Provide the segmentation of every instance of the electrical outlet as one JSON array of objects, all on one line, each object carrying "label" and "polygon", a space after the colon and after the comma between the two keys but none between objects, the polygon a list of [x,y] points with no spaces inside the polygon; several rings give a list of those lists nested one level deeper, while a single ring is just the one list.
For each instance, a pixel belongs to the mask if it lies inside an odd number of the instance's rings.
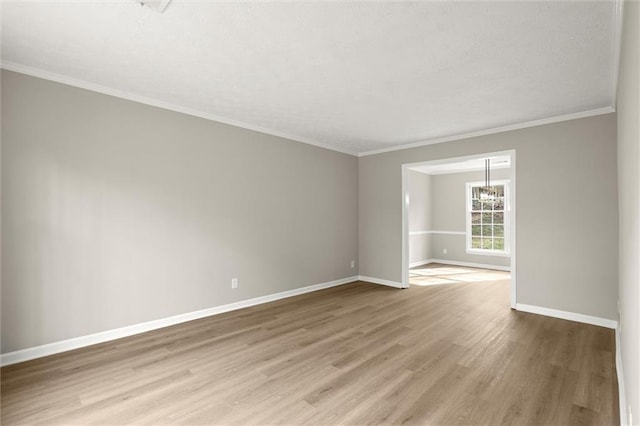
[{"label": "electrical outlet", "polygon": [[445,248],[442,250],[443,254],[447,254],[448,250]]},{"label": "electrical outlet", "polygon": [[352,259],[350,265],[351,269],[355,268],[355,261],[353,260]]},{"label": "electrical outlet", "polygon": [[238,278],[232,278],[231,283],[231,288],[234,289],[238,288]]}]

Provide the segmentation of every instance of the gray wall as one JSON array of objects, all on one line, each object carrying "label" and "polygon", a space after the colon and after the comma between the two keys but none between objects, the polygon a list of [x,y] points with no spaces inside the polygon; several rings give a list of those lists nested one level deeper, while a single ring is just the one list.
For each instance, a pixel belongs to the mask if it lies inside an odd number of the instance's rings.
[{"label": "gray wall", "polygon": [[[464,232],[466,229],[466,182],[484,182],[484,171],[476,171],[474,172],[467,172],[436,175],[432,176],[432,227],[434,230],[449,231],[460,231]],[[491,180],[508,180],[510,177],[510,169],[497,169],[491,171]]]},{"label": "gray wall", "polygon": [[639,124],[640,118],[640,56],[640,3],[627,1],[624,4],[624,18],[617,107],[618,153],[619,227],[619,271],[620,279],[618,288],[620,308],[620,343],[627,405],[631,407],[635,424],[640,422],[640,252],[640,132]]},{"label": "gray wall", "polygon": [[[484,171],[477,172],[455,173],[432,176],[432,229],[439,231],[449,231],[466,232],[466,183],[484,181]],[[503,256],[466,254],[466,235],[433,234],[431,240],[431,249],[432,257],[438,259],[506,267],[510,267],[510,258]],[[496,169],[491,172],[492,180],[510,179],[510,169]],[[447,254],[443,254],[443,249],[447,249]]]},{"label": "gray wall", "polygon": [[593,117],[375,155],[359,157],[359,247],[360,271],[362,275],[398,282],[402,279],[402,201],[401,164],[514,149],[516,150],[517,250],[517,302],[611,319],[616,319],[617,245],[616,121],[614,113]]},{"label": "gray wall", "polygon": [[[349,264],[358,254],[357,158],[348,155],[30,77],[2,71],[2,352],[7,352],[355,275]],[[231,290],[230,278],[239,277],[240,289]]]},{"label": "gray wall", "polygon": [[[505,267],[510,267],[510,258],[503,256],[466,254],[466,235],[441,234],[437,231],[453,232],[466,232],[466,182],[484,181],[484,171],[467,172],[433,175],[417,172],[409,169],[407,188],[410,200],[409,209],[409,262],[414,263],[434,259],[481,264]],[[510,169],[494,169],[491,178],[495,180],[510,179]],[[436,231],[428,234],[423,233],[411,235],[411,232],[423,232],[426,231]],[[443,249],[447,249],[447,253],[443,254]]]},{"label": "gray wall", "polygon": [[407,191],[409,198],[409,251],[410,263],[422,261],[431,258],[430,243],[430,235],[423,232],[432,230],[431,223],[431,176],[420,172],[409,170],[407,178]]}]

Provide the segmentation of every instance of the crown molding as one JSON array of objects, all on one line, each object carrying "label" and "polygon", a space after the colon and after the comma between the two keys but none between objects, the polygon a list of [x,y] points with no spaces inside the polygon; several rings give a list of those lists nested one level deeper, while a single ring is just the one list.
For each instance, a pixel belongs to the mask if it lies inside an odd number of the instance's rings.
[{"label": "crown molding", "polygon": [[340,149],[330,145],[307,138],[259,126],[182,106],[177,104],[143,96],[133,93],[74,78],[32,67],[12,62],[3,61],[0,65],[1,69],[19,73],[91,91],[172,111],[213,121],[286,139],[353,156],[358,156],[356,152]]},{"label": "crown molding", "polygon": [[498,127],[481,130],[455,135],[431,139],[419,142],[400,145],[392,147],[359,153],[357,157],[361,157],[378,154],[420,147],[428,145],[465,139],[527,128],[584,118],[615,112],[615,109],[611,106],[579,112],[536,120]]},{"label": "crown molding", "polygon": [[[12,62],[2,61],[0,65],[1,69],[19,73],[111,96],[213,121],[286,139],[349,155],[360,157],[414,148],[434,144],[453,141],[555,123],[615,112],[615,108],[611,106],[558,116],[476,131],[431,139],[413,143],[398,145],[392,147],[358,153],[353,151],[341,149],[310,139],[262,127],[193,109],[176,104],[143,96],[113,88]],[[615,21],[621,23],[621,5],[618,8],[620,20]],[[617,71],[619,60],[616,60],[614,66]],[[613,84],[617,87],[617,75]],[[617,5],[622,3],[622,0],[617,0]],[[620,46],[620,39],[616,43]]]}]

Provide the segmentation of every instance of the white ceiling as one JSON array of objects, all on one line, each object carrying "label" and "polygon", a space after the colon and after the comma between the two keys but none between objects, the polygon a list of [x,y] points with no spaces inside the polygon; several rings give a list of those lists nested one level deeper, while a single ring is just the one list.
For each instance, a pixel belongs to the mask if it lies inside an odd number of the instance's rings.
[{"label": "white ceiling", "polygon": [[350,153],[362,153],[522,123],[588,111],[601,111],[614,105],[618,21],[616,1],[472,2],[231,2],[174,0],[162,15],[129,0],[114,1],[2,1],[2,67],[109,93]]}]

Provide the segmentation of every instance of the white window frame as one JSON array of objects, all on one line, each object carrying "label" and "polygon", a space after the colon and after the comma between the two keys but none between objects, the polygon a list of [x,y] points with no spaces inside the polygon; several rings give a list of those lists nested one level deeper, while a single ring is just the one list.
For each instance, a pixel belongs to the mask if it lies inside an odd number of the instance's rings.
[{"label": "white window frame", "polygon": [[502,256],[506,257],[510,256],[510,235],[511,227],[510,218],[511,214],[510,199],[510,180],[495,180],[491,182],[491,186],[500,185],[504,185],[504,222],[503,226],[504,230],[504,250],[482,249],[472,248],[471,243],[471,237],[472,226],[471,222],[472,200],[472,188],[485,185],[485,181],[479,182],[466,182],[466,189],[466,253],[471,254],[497,256]]}]

